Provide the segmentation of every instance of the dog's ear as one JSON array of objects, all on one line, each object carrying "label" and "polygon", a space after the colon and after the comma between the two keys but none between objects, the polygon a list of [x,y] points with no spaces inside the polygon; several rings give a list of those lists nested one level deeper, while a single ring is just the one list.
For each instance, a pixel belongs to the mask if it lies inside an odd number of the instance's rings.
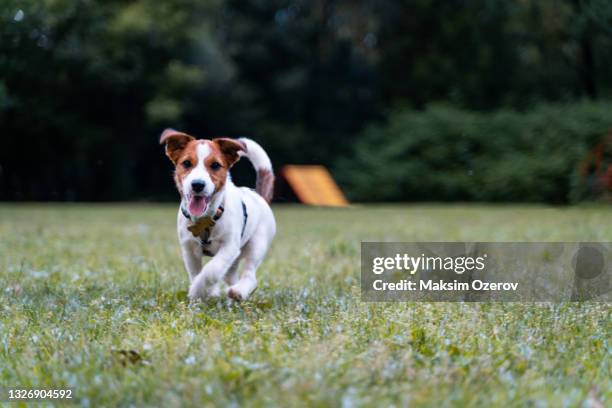
[{"label": "dog's ear", "polygon": [[228,167],[230,167],[239,160],[240,157],[239,152],[241,151],[246,152],[247,149],[245,144],[241,141],[229,138],[216,138],[211,140],[218,145],[228,164]]},{"label": "dog's ear", "polygon": [[163,131],[160,138],[160,144],[165,144],[165,148],[166,154],[175,165],[180,157],[181,152],[190,141],[195,140],[195,138],[191,136],[173,129],[169,128]]}]

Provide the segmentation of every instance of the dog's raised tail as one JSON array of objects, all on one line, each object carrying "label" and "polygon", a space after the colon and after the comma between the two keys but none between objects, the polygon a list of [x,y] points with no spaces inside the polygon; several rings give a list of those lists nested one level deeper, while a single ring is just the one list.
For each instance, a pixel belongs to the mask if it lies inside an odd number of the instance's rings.
[{"label": "dog's raised tail", "polygon": [[246,148],[246,151],[240,153],[241,156],[247,157],[255,169],[257,174],[256,179],[256,192],[262,196],[267,202],[271,202],[273,196],[274,180],[274,175],[270,159],[262,147],[257,143],[247,138],[239,138],[238,140],[244,144]]}]

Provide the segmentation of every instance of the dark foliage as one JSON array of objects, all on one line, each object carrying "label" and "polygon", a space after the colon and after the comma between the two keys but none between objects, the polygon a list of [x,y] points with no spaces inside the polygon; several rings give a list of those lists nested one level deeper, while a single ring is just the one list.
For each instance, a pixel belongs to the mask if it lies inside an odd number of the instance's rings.
[{"label": "dark foliage", "polygon": [[[612,7],[607,0],[451,1],[426,0],[406,1],[291,1],[109,0],[4,0],[0,5],[0,189],[0,200],[102,200],[169,199],[175,194],[170,179],[171,167],[156,142],[163,127],[172,126],[201,137],[222,136],[251,136],[265,145],[277,167],[285,163],[321,163],[342,171],[342,179],[358,199],[495,199],[564,201],[568,172],[548,186],[536,185],[492,196],[469,193],[462,175],[414,195],[378,191],[356,173],[353,180],[339,163],[367,146],[375,157],[385,157],[385,144],[371,139],[384,136],[388,113],[405,107],[410,118],[433,103],[445,102],[466,110],[488,112],[510,108],[527,112],[543,101],[565,102],[609,97],[612,84]],[[497,166],[500,153],[483,149],[504,145],[494,133],[485,138],[478,133],[479,154]],[[395,175],[398,185],[411,184],[413,167]],[[583,151],[589,140],[565,141],[573,151]],[[239,165],[235,176],[239,182],[250,176],[247,165]],[[511,138],[530,131],[517,120]],[[450,134],[442,129],[426,136],[436,140]],[[435,158],[432,162],[410,165],[436,169]],[[473,143],[461,134],[452,135],[465,144]],[[514,174],[511,162],[503,174]],[[558,171],[573,171],[566,163]],[[575,115],[569,107],[562,114]],[[389,126],[398,121],[393,115]]]},{"label": "dark foliage", "polygon": [[512,110],[502,110],[491,113],[475,113],[442,106],[432,107],[422,112],[402,110],[390,114],[388,123],[369,127],[355,147],[355,155],[339,164],[337,173],[353,198],[362,201],[397,201],[434,200],[491,201],[568,203],[582,198],[580,164],[589,151],[612,126],[612,103],[578,103],[564,106],[546,105],[538,106],[526,114]]}]

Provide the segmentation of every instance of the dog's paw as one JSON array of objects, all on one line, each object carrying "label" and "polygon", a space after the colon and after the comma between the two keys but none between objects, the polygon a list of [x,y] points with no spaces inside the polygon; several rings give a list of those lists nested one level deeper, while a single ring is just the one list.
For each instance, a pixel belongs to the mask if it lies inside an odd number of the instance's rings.
[{"label": "dog's paw", "polygon": [[199,301],[200,300],[204,300],[205,296],[204,289],[203,291],[201,285],[197,284],[197,282],[194,282],[190,287],[188,293],[188,297],[191,302]]},{"label": "dog's paw", "polygon": [[232,299],[236,301],[240,301],[244,300],[242,295],[237,288],[229,287],[227,292],[227,296]]},{"label": "dog's paw", "polygon": [[217,283],[210,286],[208,287],[206,291],[206,297],[209,298],[215,298],[221,296],[221,288],[219,283]]},{"label": "dog's paw", "polygon": [[191,287],[188,293],[188,298],[190,302],[194,302],[201,299],[201,296],[199,291],[194,289],[195,288]]},{"label": "dog's paw", "polygon": [[188,297],[191,302],[200,301],[204,301],[210,299],[216,298],[221,296],[221,290],[218,284],[213,286],[202,289],[192,286],[189,291]]},{"label": "dog's paw", "polygon": [[236,301],[243,301],[247,299],[257,287],[249,281],[246,285],[244,282],[240,282],[228,288],[227,292],[227,296],[232,299]]}]

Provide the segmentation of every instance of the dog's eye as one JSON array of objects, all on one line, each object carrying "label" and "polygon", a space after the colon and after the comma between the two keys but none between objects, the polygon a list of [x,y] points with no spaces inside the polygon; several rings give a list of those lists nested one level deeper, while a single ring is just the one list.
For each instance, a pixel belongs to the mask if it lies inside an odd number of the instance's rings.
[{"label": "dog's eye", "polygon": [[182,162],[182,166],[186,169],[188,169],[192,167],[192,163],[188,160],[186,160]]},{"label": "dog's eye", "polygon": [[211,169],[216,171],[217,170],[221,168],[222,167],[220,163],[218,162],[213,162],[210,167],[211,167]]}]

